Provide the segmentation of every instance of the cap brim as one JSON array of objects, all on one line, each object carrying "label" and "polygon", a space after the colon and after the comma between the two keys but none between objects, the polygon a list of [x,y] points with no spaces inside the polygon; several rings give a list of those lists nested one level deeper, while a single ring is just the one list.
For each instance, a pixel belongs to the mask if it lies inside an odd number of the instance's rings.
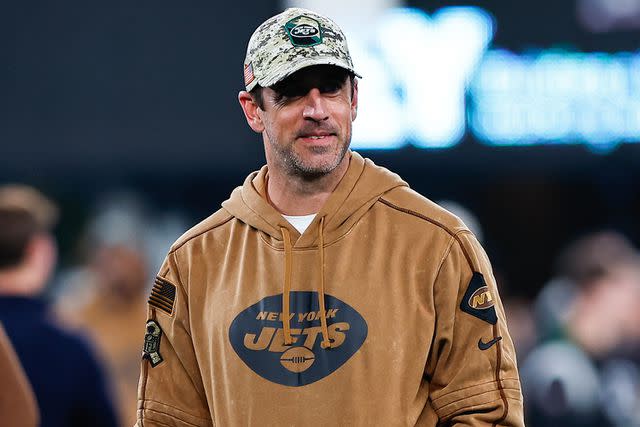
[{"label": "cap brim", "polygon": [[362,78],[360,74],[357,73],[351,65],[344,61],[337,60],[334,56],[326,57],[319,56],[296,62],[295,64],[287,63],[283,66],[276,68],[270,73],[262,78],[256,78],[252,83],[251,87],[247,86],[247,90],[252,90],[256,83],[263,87],[269,87],[285,79],[301,69],[318,65],[331,65],[340,67],[352,73],[358,78]]}]

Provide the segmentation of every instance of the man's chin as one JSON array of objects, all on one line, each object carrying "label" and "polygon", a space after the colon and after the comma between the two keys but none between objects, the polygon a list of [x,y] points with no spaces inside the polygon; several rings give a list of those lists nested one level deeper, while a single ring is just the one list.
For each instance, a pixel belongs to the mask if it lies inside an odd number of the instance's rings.
[{"label": "man's chin", "polygon": [[331,161],[319,162],[295,162],[295,174],[309,180],[316,179],[331,173],[336,169],[340,162],[335,160]]},{"label": "man's chin", "polygon": [[308,180],[316,179],[329,174],[339,167],[346,155],[348,148],[337,151],[335,145],[331,147],[314,147],[310,150],[308,149],[301,153],[296,151],[290,159],[292,167],[290,171],[293,175],[301,176]]}]

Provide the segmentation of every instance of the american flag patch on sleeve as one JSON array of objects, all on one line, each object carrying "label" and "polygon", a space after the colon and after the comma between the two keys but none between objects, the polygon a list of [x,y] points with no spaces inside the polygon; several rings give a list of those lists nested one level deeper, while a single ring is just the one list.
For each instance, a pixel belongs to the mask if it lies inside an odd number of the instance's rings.
[{"label": "american flag patch on sleeve", "polygon": [[148,301],[148,304],[169,314],[172,314],[176,291],[176,287],[165,279],[157,276]]}]

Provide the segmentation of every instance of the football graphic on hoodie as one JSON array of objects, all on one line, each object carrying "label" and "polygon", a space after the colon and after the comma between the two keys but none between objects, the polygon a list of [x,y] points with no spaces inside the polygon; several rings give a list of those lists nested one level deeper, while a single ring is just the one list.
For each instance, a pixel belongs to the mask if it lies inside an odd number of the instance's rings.
[{"label": "football graphic on hoodie", "polygon": [[[357,311],[344,302],[330,295],[325,294],[325,315],[328,335],[332,347],[322,348],[322,323],[317,292],[301,291],[291,291],[290,296],[290,308],[289,319],[282,319],[282,294],[266,297],[239,313],[232,322],[229,331],[229,339],[234,350],[248,367],[263,378],[276,383],[289,386],[304,386],[319,380],[331,374],[350,359],[364,343],[368,330],[365,320]],[[292,345],[285,345],[283,322],[288,320],[293,341]]]}]

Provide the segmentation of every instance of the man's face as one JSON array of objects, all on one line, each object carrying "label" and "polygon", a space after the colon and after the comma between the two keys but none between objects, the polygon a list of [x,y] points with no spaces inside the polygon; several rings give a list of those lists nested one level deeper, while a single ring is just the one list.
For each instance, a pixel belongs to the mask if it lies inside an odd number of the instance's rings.
[{"label": "man's face", "polygon": [[264,88],[262,93],[264,110],[258,109],[258,114],[262,122],[266,155],[271,168],[279,168],[284,174],[299,176],[309,179],[328,174],[337,168],[344,159],[351,140],[352,119],[355,119],[357,103],[357,87],[352,92],[351,83],[347,72],[341,68],[330,66],[315,66],[302,69],[281,82],[269,88]]}]

